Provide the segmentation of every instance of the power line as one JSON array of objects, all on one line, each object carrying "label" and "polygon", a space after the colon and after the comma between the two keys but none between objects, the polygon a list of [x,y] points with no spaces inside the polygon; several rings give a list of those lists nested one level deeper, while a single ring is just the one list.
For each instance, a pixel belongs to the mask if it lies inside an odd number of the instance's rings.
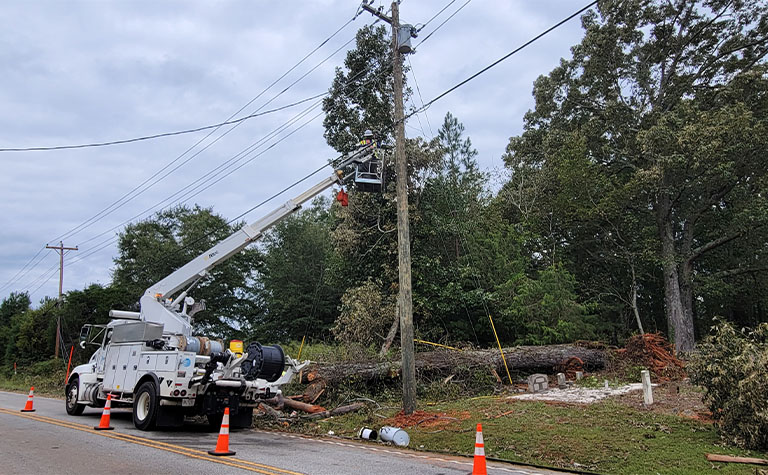
[{"label": "power line", "polygon": [[274,109],[252,114],[233,120],[229,120],[215,124],[177,131],[156,134],[128,139],[75,145],[71,145],[44,147],[14,148],[0,148],[0,152],[50,151],[57,150],[77,149],[99,147],[126,144],[166,137],[175,136],[194,133],[211,129],[216,129],[228,125],[236,124],[254,118],[259,117],[281,111],[326,95],[328,93],[322,93]]},{"label": "power line", "polygon": [[425,23],[420,26],[417,30],[417,32],[419,32],[424,28],[432,21],[436,18],[441,14],[454,3],[455,3],[456,0],[452,0],[447,4],[431,18]]},{"label": "power line", "polygon": [[[196,184],[209,182],[214,179],[222,172],[244,158],[258,147],[255,147],[275,136],[319,106],[322,101],[318,101],[279,127],[255,142],[217,167],[204,174],[196,180],[182,188],[173,194],[125,221],[79,244],[84,244],[125,225],[169,201],[181,194],[182,198],[176,199],[174,203],[164,207],[168,208],[174,204],[189,200],[209,188],[264,153],[321,115],[316,115],[300,127],[271,145],[267,149],[252,157],[240,165],[201,189],[189,190]],[[377,80],[383,73],[379,73],[358,85],[355,91],[367,86],[373,81]],[[347,79],[348,84],[356,81],[363,71]],[[78,256],[78,261],[92,254],[84,253]],[[113,242],[117,239],[109,239]],[[96,245],[101,246],[104,242]]]},{"label": "power line", "polygon": [[[424,106],[424,102],[417,79],[416,80],[415,72],[408,56],[408,61],[411,74],[413,78],[422,107]],[[430,135],[435,136],[431,126],[426,110],[424,110],[424,115],[428,125],[430,131]],[[418,118],[418,114],[415,116]]]},{"label": "power line", "polygon": [[[241,124],[243,122],[236,122],[234,126],[200,150],[185,160],[167,173],[150,184],[140,191],[139,190],[155,178],[157,174],[162,173],[217,131],[220,127],[215,128],[180,155],[124,195],[101,211],[76,227],[60,236],[56,237],[53,241],[59,240],[70,237],[81,230],[86,228],[103,217],[122,206],[150,188],[176,170],[197,156]],[[357,18],[357,14],[349,20],[292,67],[227,119],[229,121],[258,99],[276,84],[284,78],[341,31],[348,25]],[[306,76],[306,74],[286,88],[260,107],[257,112],[281,95]],[[319,65],[312,69],[316,69]]]},{"label": "power line", "polygon": [[[208,134],[180,155],[160,169],[157,173],[161,173],[174,163],[183,157],[222,126],[227,125],[230,123],[236,126],[248,119],[285,109],[306,102],[325,96],[327,93],[319,94],[285,106],[269,111],[258,113],[266,105],[280,95],[285,92],[298,81],[296,81],[290,86],[286,88],[266,104],[262,105],[260,109],[253,114],[236,120],[232,120],[235,116],[241,112],[265,93],[272,87],[294,70],[351,23],[360,15],[359,9],[353,18],[346,22],[292,67],[246,104],[233,114],[223,123],[204,127],[199,130],[204,130],[210,128],[214,129]],[[138,190],[150,181],[151,177],[127,193],[103,210],[61,236],[57,237],[54,241],[71,235],[91,225],[102,217],[106,216],[104,213]],[[8,282],[1,288],[6,288],[10,285],[14,284],[25,275],[39,265],[40,261],[31,266],[24,274],[18,275],[36,258],[34,257]],[[320,65],[317,65],[312,71],[316,69]],[[143,193],[149,187],[139,193]]]},{"label": "power line", "polygon": [[[260,156],[316,119],[323,113],[318,113],[296,129],[281,138],[266,149],[221,177],[214,182],[195,192],[180,199],[174,202],[177,203],[188,200],[209,188],[254,159]],[[69,263],[73,264],[93,255],[114,243],[118,240],[117,236],[98,243],[96,248],[80,255]],[[326,167],[327,165],[324,166],[280,192],[245,212],[232,220],[229,221],[228,224],[239,219],[279,195],[310,177]],[[85,242],[92,240],[124,225],[167,201],[177,194],[190,186],[188,186],[171,196],[117,226],[116,226]],[[357,86],[357,90],[365,86],[370,82],[376,80],[378,75],[376,75]],[[308,112],[315,108],[320,102],[303,111]],[[357,76],[348,79],[348,83],[356,80]],[[212,178],[217,176],[208,174],[203,176]],[[273,133],[281,131],[283,127],[276,129]],[[169,209],[173,204],[164,207]],[[295,116],[289,123],[295,120]],[[252,147],[247,147],[246,151]],[[236,157],[244,152],[242,152],[234,157]],[[195,183],[201,180],[199,178]]]},{"label": "power line", "polygon": [[[426,36],[426,37],[419,42],[414,48],[415,49],[426,41],[437,31],[457,14],[473,0],[468,0],[455,11],[446,19]],[[440,13],[453,3],[453,0],[442,10],[438,14]]]},{"label": "power line", "polygon": [[38,250],[38,252],[12,277],[2,286],[0,286],[0,291],[6,288],[14,283],[18,280],[24,276],[19,277],[22,272],[40,255],[45,248],[43,247]]},{"label": "power line", "polygon": [[[98,248],[83,254],[74,260],[69,263],[73,264],[90,256],[118,241],[118,237],[113,237],[97,245]],[[276,142],[270,145],[268,148],[248,161],[252,160],[265,153],[272,148],[298,131],[302,128],[310,123],[320,116],[323,113],[321,113],[314,116],[306,122],[288,134],[282,137]],[[230,174],[245,165],[244,163],[223,177],[208,185],[205,188],[195,191],[193,195],[185,197],[181,200],[177,200],[176,203],[188,200],[217,183]],[[256,209],[259,205],[257,205],[239,216],[228,222],[228,224],[235,220]],[[166,206],[166,208],[170,208],[173,204]],[[283,190],[287,191],[290,187]],[[193,241],[190,245],[195,243]],[[262,203],[262,204],[268,201],[268,200]],[[146,211],[140,214],[144,214]],[[117,226],[118,227],[123,226],[121,225]]]},{"label": "power line", "polygon": [[425,110],[430,106],[450,93],[491,69],[510,57],[562,25],[590,8],[597,4],[597,0],[589,4],[544,31],[525,43],[466,79],[455,85],[437,96],[420,108],[412,112],[403,119],[406,120],[411,116]]},{"label": "power line", "polygon": [[[225,125],[230,125],[288,108],[322,96],[320,95],[304,99],[304,100],[275,109],[261,113],[248,115],[239,119],[231,120],[234,115],[225,121],[220,123],[184,130],[146,135],[133,138],[89,143],[70,145],[27,147],[23,148],[0,148],[0,152],[14,152],[47,151],[77,149],[101,147],[126,144],[166,137],[194,133],[206,130],[219,128]],[[320,44],[258,95],[241,108],[236,114],[255,101],[265,92],[286,76],[334,37],[347,26],[355,20],[360,13],[359,11],[355,16],[339,28],[331,35],[320,43]]]}]

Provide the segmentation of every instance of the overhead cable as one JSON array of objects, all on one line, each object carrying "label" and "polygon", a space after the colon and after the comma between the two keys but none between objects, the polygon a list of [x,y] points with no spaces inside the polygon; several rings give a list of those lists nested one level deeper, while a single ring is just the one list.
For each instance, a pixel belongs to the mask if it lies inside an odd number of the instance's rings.
[{"label": "overhead cable", "polygon": [[[449,21],[465,7],[473,0],[468,0],[462,5],[447,18],[439,25],[434,29],[423,39],[413,48],[415,49],[430,38],[433,34],[437,31]],[[448,6],[453,3],[452,1]],[[442,12],[442,9],[438,14]],[[446,6],[444,9],[448,7]]]},{"label": "overhead cable", "polygon": [[0,291],[12,285],[17,281],[23,278],[22,272],[38,257],[45,248],[46,247],[41,247],[38,251],[12,278],[7,281],[4,285],[0,286]]},{"label": "overhead cable", "polygon": [[[119,208],[153,186],[190,161],[230,132],[240,125],[242,121],[235,123],[230,129],[166,173],[158,178],[157,175],[165,171],[213,134],[223,125],[214,128],[205,136],[155,173],[151,175],[140,184],[135,187],[98,213],[64,234],[51,241],[56,241],[71,236]],[[292,67],[227,119],[228,122],[249,106],[295,69],[355,19],[357,14],[353,19],[349,20]],[[306,74],[294,82],[256,110],[258,112],[275,99],[284,93],[300,80],[306,76]],[[308,98],[299,102],[306,102],[313,98]],[[153,182],[145,187],[151,181]],[[311,70],[316,69],[319,65]],[[327,57],[323,62],[327,61]]]},{"label": "overhead cable", "polygon": [[557,23],[517,48],[505,55],[471,76],[457,84],[440,94],[418,109],[405,116],[403,121],[414,115],[425,110],[434,103],[441,99],[455,90],[463,86],[469,82],[525,48],[570,20],[597,4],[596,0]]},{"label": "overhead cable", "polygon": [[12,147],[0,148],[0,152],[15,152],[48,151],[77,149],[101,147],[126,144],[166,137],[188,134],[221,127],[225,125],[230,125],[275,112],[312,100],[320,96],[310,97],[298,102],[260,113],[247,115],[238,119],[231,120],[234,116],[250,105],[274,85],[281,80],[334,37],[342,30],[357,18],[359,12],[353,18],[349,20],[292,67],[228,119],[220,123],[194,128],[170,132],[159,133],[126,139],[70,145],[23,147]]},{"label": "overhead cable", "polygon": [[[260,113],[257,112],[233,121],[233,118],[265,93],[272,87],[294,70],[351,23],[360,15],[360,9],[353,18],[346,22],[281,76],[274,81],[261,92],[228,118],[225,122],[211,126],[208,126],[198,129],[203,130],[214,128],[211,132],[197,142],[183,153],[161,168],[157,173],[161,173],[174,163],[183,157],[222,126],[233,124],[236,126],[248,119],[262,115],[278,111],[325,96],[327,93],[316,95],[288,105]],[[129,196],[150,181],[152,176],[117,200],[103,210],[66,233],[52,240],[53,241],[59,240],[71,235],[75,232],[89,226],[101,217],[105,216],[104,213]],[[3,289],[17,282],[23,275],[19,276],[20,272],[24,271],[23,267],[12,279],[3,286]],[[40,261],[38,261],[23,274],[25,275],[36,267]],[[34,256],[25,266],[26,268],[35,258]],[[289,88],[285,88],[278,96],[285,92]],[[166,134],[155,134],[161,136]],[[178,135],[178,133],[168,133]],[[259,110],[265,106],[265,103]],[[191,129],[188,133],[192,133]]]}]

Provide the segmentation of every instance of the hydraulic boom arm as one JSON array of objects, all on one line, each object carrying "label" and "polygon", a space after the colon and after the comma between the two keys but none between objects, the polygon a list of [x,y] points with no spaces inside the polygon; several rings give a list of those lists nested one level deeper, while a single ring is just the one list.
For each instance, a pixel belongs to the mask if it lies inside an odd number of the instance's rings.
[{"label": "hydraulic boom arm", "polygon": [[307,201],[313,198],[335,184],[343,182],[343,169],[352,163],[364,163],[372,159],[376,151],[376,144],[369,144],[345,156],[331,175],[296,197],[287,201],[281,206],[255,222],[245,226],[147,289],[141,299],[141,320],[165,324],[165,332],[191,335],[191,320],[184,312],[177,309],[186,296],[186,290],[173,301],[172,297],[187,286],[208,274],[212,268],[241,251],[251,243],[262,237],[265,231],[296,211]]}]

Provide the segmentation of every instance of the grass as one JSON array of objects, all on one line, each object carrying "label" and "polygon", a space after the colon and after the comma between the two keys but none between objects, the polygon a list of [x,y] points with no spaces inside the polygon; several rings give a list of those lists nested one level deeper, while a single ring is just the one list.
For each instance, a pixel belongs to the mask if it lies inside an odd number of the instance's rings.
[{"label": "grass", "polygon": [[32,386],[34,386],[36,395],[60,398],[64,396],[64,382],[66,374],[66,362],[62,363],[61,359],[55,360],[51,360],[35,363],[29,366],[19,367],[16,375],[12,370],[0,373],[0,390],[27,393]]},{"label": "grass", "polygon": [[[458,420],[445,419],[446,425],[422,424],[406,429],[411,438],[410,448],[427,451],[469,454],[473,453],[476,422],[482,423],[487,457],[533,464],[606,473],[625,474],[659,473],[664,474],[699,474],[716,470],[721,474],[753,474],[755,466],[736,464],[712,464],[705,459],[706,453],[713,453],[768,458],[768,454],[740,450],[722,444],[712,425],[695,420],[637,409],[612,401],[587,405],[556,405],[539,402],[510,400],[505,397],[480,397],[436,404],[426,407],[429,412],[457,416]],[[293,429],[320,435],[333,431],[338,436],[355,437],[361,427],[378,428],[385,424],[382,416],[394,416],[397,408],[384,408],[378,411],[370,411],[308,424]]]},{"label": "grass", "polygon": [[[697,474],[717,471],[724,474],[755,474],[755,465],[711,463],[704,457],[709,453],[768,458],[768,453],[740,450],[722,443],[713,426],[694,419],[648,411],[613,400],[587,405],[568,405],[510,399],[506,396],[488,395],[467,398],[449,389],[454,385],[441,383],[422,385],[419,391],[419,408],[431,414],[441,414],[444,418],[434,421],[426,415],[413,426],[405,429],[411,437],[410,449],[469,455],[473,454],[476,423],[482,423],[487,457],[546,466],[614,474]],[[347,403],[364,396],[387,401],[380,406],[372,404],[364,411],[319,421],[293,423],[279,429],[316,435],[326,435],[331,431],[338,436],[356,438],[360,427],[379,428],[383,425],[399,425],[397,420],[386,420],[398,414],[400,402],[396,400],[398,388],[380,387],[370,388],[377,396],[358,391],[350,386],[331,401],[326,401],[327,407]],[[0,375],[0,389],[26,393],[33,384],[36,394],[63,398],[64,367],[59,359],[20,368],[17,375],[7,372]],[[261,418],[256,425],[271,429],[275,429],[275,423]],[[309,351],[318,355],[333,349],[313,345]],[[595,385],[602,388],[603,377],[585,381],[584,386]],[[696,389],[683,387],[684,391]]]}]

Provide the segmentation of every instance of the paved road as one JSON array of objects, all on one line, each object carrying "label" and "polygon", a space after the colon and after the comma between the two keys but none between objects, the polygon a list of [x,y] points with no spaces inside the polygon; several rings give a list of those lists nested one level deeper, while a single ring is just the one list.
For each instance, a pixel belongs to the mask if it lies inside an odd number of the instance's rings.
[{"label": "paved road", "polygon": [[[97,425],[102,412],[88,407],[82,416],[70,416],[66,414],[63,400],[35,397],[35,413],[20,413],[27,396],[22,394],[0,392],[0,474],[50,473],[61,474],[84,474],[203,473],[207,475],[251,472],[282,475],[334,475],[367,473],[393,475],[464,475],[472,471],[472,459],[429,454],[399,449],[375,443],[361,443],[338,439],[316,439],[288,434],[251,430],[231,431],[229,448],[238,454],[233,457],[212,457],[207,452],[215,447],[218,434],[209,431],[207,425],[188,425],[180,430],[142,432],[133,428],[130,410],[112,409],[112,425],[115,431],[93,431],[92,426]],[[501,464],[489,463],[489,474],[554,474],[546,471]]]}]

